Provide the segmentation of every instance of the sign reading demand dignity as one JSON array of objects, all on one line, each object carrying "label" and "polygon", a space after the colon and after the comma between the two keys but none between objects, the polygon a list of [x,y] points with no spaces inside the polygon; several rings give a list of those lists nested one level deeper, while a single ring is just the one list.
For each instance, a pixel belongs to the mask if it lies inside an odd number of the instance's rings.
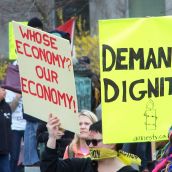
[{"label": "sign reading demand dignity", "polygon": [[171,109],[172,95],[172,41],[169,35],[171,35],[172,23],[171,25],[172,17],[167,15],[166,17],[132,18],[125,19],[105,20],[99,21],[99,32],[100,52],[101,94],[103,126],[103,139],[105,143],[118,143],[141,142],[166,140],[168,131],[172,123],[171,117],[172,113]]},{"label": "sign reading demand dignity", "polygon": [[22,94],[24,106],[24,112],[35,117],[45,121],[48,119],[48,115],[51,113],[58,116],[60,118],[63,128],[70,130],[74,132],[79,132],[79,125],[75,125],[78,123],[77,111],[77,100],[76,95],[72,61],[71,58],[71,50],[69,41],[64,39],[37,29],[22,25],[18,23],[14,22],[13,23],[15,38],[16,52],[17,52],[20,75]]}]

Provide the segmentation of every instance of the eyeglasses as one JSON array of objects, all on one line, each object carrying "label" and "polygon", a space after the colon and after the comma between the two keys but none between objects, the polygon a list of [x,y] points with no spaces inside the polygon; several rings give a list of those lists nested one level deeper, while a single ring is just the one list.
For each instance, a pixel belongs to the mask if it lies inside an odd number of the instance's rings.
[{"label": "eyeglasses", "polygon": [[98,143],[102,141],[102,139],[96,139],[98,140],[94,139],[89,139],[85,141],[87,142],[86,143],[88,146],[92,143],[93,146],[97,146]]}]

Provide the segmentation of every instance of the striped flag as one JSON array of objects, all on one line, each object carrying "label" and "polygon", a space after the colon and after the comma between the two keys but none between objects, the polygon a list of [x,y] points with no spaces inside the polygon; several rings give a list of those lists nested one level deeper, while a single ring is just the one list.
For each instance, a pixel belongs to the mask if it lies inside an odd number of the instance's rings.
[{"label": "striped flag", "polygon": [[70,34],[71,44],[72,48],[73,47],[74,35],[75,23],[76,19],[74,18],[72,18],[70,19],[63,24],[57,27],[56,29],[60,31],[66,32]]}]

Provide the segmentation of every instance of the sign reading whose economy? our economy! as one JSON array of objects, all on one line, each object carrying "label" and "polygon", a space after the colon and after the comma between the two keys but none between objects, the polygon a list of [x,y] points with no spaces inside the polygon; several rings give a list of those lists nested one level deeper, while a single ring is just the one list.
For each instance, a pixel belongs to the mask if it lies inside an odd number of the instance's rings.
[{"label": "sign reading whose economy? our economy!", "polygon": [[99,33],[101,62],[101,76],[102,96],[103,122],[104,140],[106,143],[119,142],[140,142],[158,140],[163,140],[167,139],[167,135],[168,129],[172,123],[171,118],[172,113],[169,107],[172,100],[172,42],[169,37],[172,26],[171,22],[172,17],[154,17],[152,18],[118,19],[119,20],[103,20],[99,22]]},{"label": "sign reading whose economy? our economy!", "polygon": [[60,118],[63,128],[76,132],[80,131],[79,130],[79,125],[75,125],[78,123],[77,110],[77,103],[75,87],[73,71],[73,67],[71,57],[71,50],[69,41],[51,34],[44,32],[40,30],[19,24],[20,23],[13,22],[16,48],[18,59],[20,74],[21,85],[24,108],[25,113],[36,117],[42,120],[46,121],[50,113],[56,115]]}]

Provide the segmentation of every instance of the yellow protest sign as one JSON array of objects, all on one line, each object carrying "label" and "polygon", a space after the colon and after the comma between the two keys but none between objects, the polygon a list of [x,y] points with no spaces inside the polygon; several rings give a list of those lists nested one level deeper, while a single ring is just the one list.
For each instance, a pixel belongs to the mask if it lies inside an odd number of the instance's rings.
[{"label": "yellow protest sign", "polygon": [[140,142],[162,140],[167,139],[168,130],[172,123],[172,112],[171,108],[172,100],[172,41],[171,37],[172,23],[172,19],[171,15],[166,17],[134,18],[127,19],[105,20],[99,21],[99,35],[101,79],[102,110],[103,126],[103,139],[105,143],[111,143]]},{"label": "yellow protest sign", "polygon": [[[11,60],[15,60],[16,58],[15,46],[14,35],[13,29],[12,22],[9,22],[8,25],[8,29],[9,33],[8,31],[9,35],[9,59]],[[18,22],[21,23],[24,25],[27,25],[28,22]]]}]

